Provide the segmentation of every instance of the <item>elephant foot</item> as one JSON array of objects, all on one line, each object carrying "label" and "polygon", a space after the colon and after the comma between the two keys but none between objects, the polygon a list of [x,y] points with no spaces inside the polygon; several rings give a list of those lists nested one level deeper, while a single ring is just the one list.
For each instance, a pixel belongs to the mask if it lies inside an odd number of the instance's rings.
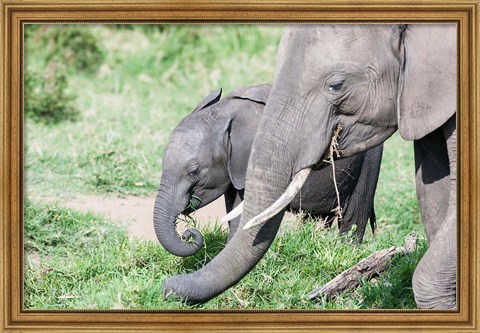
[{"label": "elephant foot", "polygon": [[[443,225],[433,242],[431,243],[429,248],[420,261],[415,270],[412,281],[412,285],[416,303],[419,308],[432,309],[456,309],[456,258],[455,223],[450,223],[454,226]],[[453,240],[448,239],[453,237]]]},{"label": "elephant foot", "polygon": [[456,309],[456,290],[455,285],[452,286],[451,284],[447,286],[434,278],[431,280],[427,278],[425,274],[423,274],[422,270],[417,268],[412,279],[412,284],[416,303],[419,308],[428,309]]}]

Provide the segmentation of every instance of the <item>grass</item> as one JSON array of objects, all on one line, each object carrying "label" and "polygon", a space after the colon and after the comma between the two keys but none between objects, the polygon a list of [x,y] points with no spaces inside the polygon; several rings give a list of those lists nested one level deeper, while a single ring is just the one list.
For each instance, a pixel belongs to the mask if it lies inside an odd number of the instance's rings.
[{"label": "grass", "polygon": [[[103,49],[105,60],[95,73],[88,71],[78,71],[69,75],[69,89],[77,93],[76,106],[81,112],[77,120],[58,124],[46,124],[27,117],[26,124],[26,150],[25,167],[27,179],[27,196],[74,196],[80,193],[103,193],[144,195],[156,190],[160,179],[163,150],[173,128],[210,92],[220,87],[227,93],[240,86],[270,82],[273,75],[275,54],[281,31],[277,26],[170,26],[166,28],[146,29],[136,25],[121,29],[115,26],[85,25],[76,29],[93,31]],[[46,66],[48,57],[39,35],[50,34],[49,28],[33,29],[26,44],[26,71],[41,72]]]},{"label": "grass", "polygon": [[[203,229],[207,246],[194,256],[186,258],[172,256],[156,243],[131,239],[118,225],[99,216],[75,212],[53,205],[44,206],[27,202],[25,218],[29,223],[25,225],[25,309],[170,309],[191,307],[169,298],[164,300],[161,286],[168,276],[196,271],[214,257],[225,245],[227,233],[219,228]],[[338,237],[335,232],[317,228],[314,223],[298,223],[295,227],[289,228],[275,240],[271,248],[253,271],[234,287],[201,307],[207,309],[308,309],[415,308],[410,285],[410,278],[416,263],[425,249],[425,241],[421,242],[417,251],[408,256],[400,255],[393,263],[391,269],[374,283],[364,283],[354,292],[341,294],[333,301],[308,301],[305,295],[317,286],[325,283],[375,250],[398,245],[396,238],[386,233],[378,236],[375,241],[369,240],[359,245]]]},{"label": "grass", "polygon": [[[281,29],[274,26],[130,26],[81,25],[74,28],[91,32],[97,40],[89,39],[89,50],[98,50],[102,60],[95,69],[82,70],[83,62],[77,64],[68,51],[66,58],[49,56],[48,52],[56,47],[46,48],[42,40],[55,43],[53,30],[66,28],[26,25],[26,72],[41,73],[53,61],[66,66],[68,91],[75,92],[75,108],[80,111],[75,118],[55,122],[41,121],[27,114],[25,124],[25,262],[25,309],[173,309],[190,307],[177,301],[163,299],[161,286],[167,277],[196,270],[214,257],[226,242],[226,233],[219,228],[203,229],[207,247],[191,258],[178,258],[166,252],[159,244],[130,238],[119,224],[104,217],[72,211],[55,204],[42,204],[39,199],[46,197],[62,198],[83,195],[151,195],[156,191],[160,178],[162,153],[171,131],[209,92],[222,87],[226,93],[238,86],[270,82],[274,71],[274,60]],[[234,287],[199,308],[208,309],[219,308],[242,309],[302,309],[415,308],[410,281],[415,266],[427,246],[422,237],[417,251],[408,256],[399,256],[387,271],[373,282],[364,281],[356,291],[339,295],[333,300],[308,301],[305,297],[307,293],[376,250],[400,245],[412,230],[423,235],[414,188],[413,146],[395,135],[386,142],[375,202],[378,228],[374,237],[367,229],[364,242],[358,246],[337,237],[336,231],[319,230],[314,223],[296,224],[277,237],[271,248],[253,271]],[[69,36],[80,36],[68,26]]]}]

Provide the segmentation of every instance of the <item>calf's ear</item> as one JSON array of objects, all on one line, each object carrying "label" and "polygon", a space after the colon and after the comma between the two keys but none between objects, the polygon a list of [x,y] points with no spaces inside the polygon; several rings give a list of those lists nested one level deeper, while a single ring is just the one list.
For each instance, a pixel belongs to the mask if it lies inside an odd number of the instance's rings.
[{"label": "calf's ear", "polygon": [[236,89],[229,94],[230,97],[235,98],[244,99],[265,105],[269,96],[271,89],[271,84],[264,84],[262,85],[253,86],[247,87],[243,87]]},{"label": "calf's ear", "polygon": [[412,24],[403,29],[398,29],[399,33],[403,34],[400,64],[398,106],[398,124],[400,135],[407,140],[415,140],[423,137],[441,126],[456,112],[457,98],[457,80],[456,75],[457,61],[456,24]]},{"label": "calf's ear", "polygon": [[222,89],[220,88],[211,93],[200,102],[195,108],[193,112],[203,109],[212,105],[216,103],[220,100],[222,93]]},{"label": "calf's ear", "polygon": [[251,143],[246,140],[242,136],[244,129],[239,128],[240,124],[234,119],[230,118],[224,128],[223,135],[223,146],[224,144],[227,171],[230,179],[235,189],[239,190],[244,189],[246,173],[250,151]]}]

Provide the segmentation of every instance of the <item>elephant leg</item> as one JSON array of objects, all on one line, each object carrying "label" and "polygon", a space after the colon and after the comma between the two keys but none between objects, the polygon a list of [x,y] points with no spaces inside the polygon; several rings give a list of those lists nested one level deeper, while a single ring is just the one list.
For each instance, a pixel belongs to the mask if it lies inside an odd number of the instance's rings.
[{"label": "elephant leg", "polygon": [[[426,229],[429,233],[429,247],[425,254],[422,258],[415,271],[412,282],[416,303],[419,308],[452,309],[456,307],[456,270],[457,248],[456,211],[456,142],[455,115],[439,130],[445,139],[449,167],[448,186],[446,193],[432,193],[431,188],[425,185],[420,185],[421,189],[428,188],[426,194],[435,197],[422,200],[420,209],[426,209],[426,216],[431,219],[429,211],[430,207],[425,207],[425,204],[433,204],[434,199],[439,200],[444,200],[442,204],[447,207],[445,214],[443,207],[438,207],[437,218],[444,219],[425,221],[433,224],[429,226],[426,224]],[[417,163],[422,170],[423,179],[429,179],[432,170],[428,173],[424,165],[432,162],[419,159]],[[439,164],[438,169],[444,169]]]},{"label": "elephant leg", "polygon": [[373,233],[376,227],[376,217],[374,207],[374,199],[380,171],[380,167],[383,151],[383,146],[381,145],[371,149],[367,152],[353,192],[342,207],[343,215],[339,229],[341,234],[348,232],[355,223],[357,227],[355,234],[358,242],[362,242],[368,221],[370,221]]},{"label": "elephant leg", "polygon": [[420,140],[414,141],[414,148],[416,175],[416,189],[419,206],[428,242],[431,243],[441,224],[446,218],[450,193],[450,170],[449,159],[445,137],[440,128]]},{"label": "elephant leg", "polygon": [[[372,218],[373,203],[367,197],[362,195],[356,192],[350,197],[347,200],[342,206],[343,216],[339,223],[339,230],[340,234],[345,234],[349,232],[354,225],[356,225],[355,238],[360,244],[362,242],[368,220]],[[375,223],[375,221],[371,221],[371,223]]]},{"label": "elephant leg", "polygon": [[[228,213],[241,203],[243,199],[243,194],[244,190],[236,190],[233,185],[228,188],[224,195],[227,214]],[[227,242],[231,240],[237,229],[240,222],[240,216],[228,222],[229,224],[229,232]]]}]

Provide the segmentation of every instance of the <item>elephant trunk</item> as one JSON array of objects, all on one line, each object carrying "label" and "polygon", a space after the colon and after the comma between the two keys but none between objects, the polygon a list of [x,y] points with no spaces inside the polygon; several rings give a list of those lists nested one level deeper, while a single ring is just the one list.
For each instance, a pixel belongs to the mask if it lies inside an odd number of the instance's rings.
[{"label": "elephant trunk", "polygon": [[[185,209],[178,209],[178,204],[174,198],[176,198],[176,185],[169,181],[169,177],[164,173],[162,176],[161,184],[155,201],[153,218],[154,222],[154,227],[157,238],[161,244],[166,250],[175,255],[185,257],[190,256],[196,253],[203,247],[204,243],[202,234],[196,229],[193,228],[187,229],[181,237],[176,230],[176,221],[179,215]],[[188,196],[184,201],[188,202]]]},{"label": "elephant trunk", "polygon": [[[248,272],[252,270],[270,247],[278,231],[285,209],[276,210],[276,214],[263,224],[244,229],[246,223],[263,212],[280,198],[287,189],[294,176],[302,170],[313,165],[325,151],[329,141],[329,134],[323,135],[327,140],[316,140],[317,146],[322,152],[311,158],[311,162],[299,159],[298,147],[293,130],[296,126],[284,121],[277,122],[274,118],[267,117],[262,118],[253,146],[247,172],[243,212],[238,230],[226,246],[214,259],[201,269],[193,273],[174,276],[168,279],[164,285],[164,291],[166,296],[173,294],[190,303],[203,303],[216,296],[240,281]],[[289,103],[281,105],[273,104],[267,106],[281,111],[285,109],[285,105],[295,106],[294,110],[298,111],[303,107],[290,100]]]},{"label": "elephant trunk", "polygon": [[[249,271],[253,269],[269,248],[275,237],[284,214],[283,209],[266,223],[243,231],[244,224],[270,206],[286,189],[290,180],[290,173],[277,178],[282,178],[277,184],[268,184],[256,194],[252,193],[246,198],[239,228],[227,245],[216,257],[200,270],[190,274],[179,275],[169,278],[164,285],[164,291],[166,296],[173,294],[190,303],[204,303],[234,285],[244,277]],[[259,170],[254,169],[247,171],[251,180],[246,179],[248,184],[258,177]],[[281,160],[272,160],[272,164],[278,164]],[[275,159],[280,157],[271,157]]]}]

